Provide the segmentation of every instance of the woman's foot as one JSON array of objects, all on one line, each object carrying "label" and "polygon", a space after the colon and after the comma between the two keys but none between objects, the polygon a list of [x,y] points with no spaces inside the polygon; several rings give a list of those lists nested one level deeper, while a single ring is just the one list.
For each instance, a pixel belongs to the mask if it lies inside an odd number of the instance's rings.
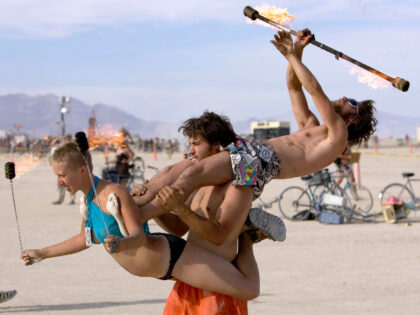
[{"label": "woman's foot", "polygon": [[121,234],[125,236],[125,237],[129,235],[127,231],[122,217],[120,211],[119,203],[117,197],[114,193],[110,193],[108,196],[108,200],[106,204],[106,207],[107,211],[113,215],[117,222],[120,230]]},{"label": "woman's foot", "polygon": [[86,200],[85,196],[81,196],[80,199],[80,211],[82,218],[84,218],[86,221],[88,218],[89,212],[87,208]]}]

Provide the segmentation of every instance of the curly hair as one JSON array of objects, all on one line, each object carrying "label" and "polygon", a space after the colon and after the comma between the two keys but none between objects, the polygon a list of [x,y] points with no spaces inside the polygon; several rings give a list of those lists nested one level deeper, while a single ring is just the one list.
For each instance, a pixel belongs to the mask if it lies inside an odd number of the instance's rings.
[{"label": "curly hair", "polygon": [[237,140],[237,136],[234,131],[229,119],[225,116],[217,114],[213,112],[205,111],[200,117],[196,118],[191,118],[185,121],[182,126],[179,127],[178,131],[183,133],[184,136],[188,137],[192,137],[200,135],[207,141],[211,144],[219,144],[224,147],[233,142]]},{"label": "curly hair", "polygon": [[378,122],[373,113],[377,110],[373,107],[374,101],[370,100],[366,100],[359,103],[359,113],[355,123],[351,124],[347,127],[348,133],[348,146],[350,147],[355,145],[359,145],[363,142],[369,140],[370,136],[374,134]]}]

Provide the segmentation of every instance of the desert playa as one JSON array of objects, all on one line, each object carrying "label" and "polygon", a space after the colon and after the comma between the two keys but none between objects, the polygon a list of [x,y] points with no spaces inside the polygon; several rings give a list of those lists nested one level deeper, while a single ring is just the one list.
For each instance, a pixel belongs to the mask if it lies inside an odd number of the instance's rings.
[{"label": "desert playa", "polygon": [[[389,225],[382,220],[376,223],[356,223],[340,225],[326,225],[315,221],[295,222],[285,221],[287,228],[287,240],[281,244],[267,240],[255,245],[255,253],[260,269],[261,293],[258,298],[249,302],[249,314],[418,314],[420,307],[420,213],[410,213],[409,221]],[[0,182],[0,237],[2,241],[0,249],[0,290],[18,290],[18,295],[14,299],[0,305],[0,313],[27,314],[161,314],[173,282],[132,276],[122,269],[99,244],[78,254],[46,260],[26,268],[20,258],[20,247],[9,181],[2,175]],[[14,181],[14,190],[23,248],[40,248],[66,239],[80,232],[81,221],[78,205],[67,205],[67,198],[62,206],[50,204],[57,198],[56,179],[47,161],[42,160]],[[374,210],[380,210],[377,198],[379,191],[388,183],[402,180],[401,173],[405,171],[415,172],[420,179],[420,150],[417,146],[410,156],[406,147],[380,149],[378,154],[363,149],[360,162],[362,183],[370,189],[375,199]],[[286,187],[292,185],[304,186],[300,178],[281,181],[273,181],[267,186],[262,198],[266,201],[273,199]],[[179,153],[170,160],[162,153],[155,162],[151,154],[142,154],[147,164],[160,168],[182,158]],[[101,154],[94,157],[94,173],[99,175],[104,162]],[[160,231],[159,227],[151,220],[150,227],[152,231]],[[280,215],[276,204],[269,212]],[[147,169],[146,178],[153,176],[153,170]],[[8,157],[2,155],[0,160],[3,166]],[[420,196],[420,185],[416,185],[415,192]],[[17,166],[22,157],[15,156]]]}]

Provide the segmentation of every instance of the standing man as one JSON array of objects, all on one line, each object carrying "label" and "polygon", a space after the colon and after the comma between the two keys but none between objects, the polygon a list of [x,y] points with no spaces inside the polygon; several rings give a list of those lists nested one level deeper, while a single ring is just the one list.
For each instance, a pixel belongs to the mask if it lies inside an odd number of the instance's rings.
[{"label": "standing man", "polygon": [[[57,148],[72,140],[72,138],[70,134],[66,134],[65,136],[60,136],[54,139],[51,143],[50,156],[52,157],[53,154]],[[64,202],[66,190],[64,186],[57,186],[57,189],[59,193],[58,195],[58,199],[57,200],[52,202],[52,204],[57,205],[61,204]],[[75,193],[73,194],[69,193],[69,205],[71,205],[75,204]]]},{"label": "standing man", "polygon": [[[257,209],[250,209],[252,202],[252,195],[250,186],[232,186],[231,181],[218,186],[208,186],[200,188],[192,194],[186,203],[183,202],[183,196],[177,191],[167,186],[160,191],[156,198],[168,213],[154,219],[169,232],[181,236],[189,231],[187,241],[225,258],[233,263],[238,251],[238,237],[243,231],[245,221],[252,239],[256,242],[268,237],[274,240],[282,241],[285,237],[285,228],[281,219]],[[217,293],[205,291],[177,281],[174,286],[168,298],[165,308],[164,314],[247,314],[247,301],[238,299]],[[190,147],[188,155],[190,162],[195,164],[221,151],[222,147],[234,141],[236,136],[230,123],[226,117],[210,112],[205,112],[201,117],[188,119],[179,129],[189,138]],[[266,227],[258,219],[265,219]],[[241,242],[246,241],[241,236]]]}]

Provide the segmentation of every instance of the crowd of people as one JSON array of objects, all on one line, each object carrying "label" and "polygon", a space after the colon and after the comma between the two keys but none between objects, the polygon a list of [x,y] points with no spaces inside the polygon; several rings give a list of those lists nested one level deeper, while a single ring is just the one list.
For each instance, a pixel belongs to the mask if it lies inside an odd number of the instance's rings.
[{"label": "crowd of people", "polygon": [[[41,157],[47,156],[50,152],[52,147],[63,138],[71,137],[70,133],[64,136],[65,137],[59,136],[60,137],[45,136],[41,138],[32,138],[26,134],[9,133],[0,138],[0,153],[8,153],[12,151],[16,153],[32,153],[36,156]],[[141,152],[146,152],[150,153],[155,150],[158,152],[165,152],[168,154],[173,154],[182,150],[180,141],[175,138],[143,138],[139,136],[137,137],[133,137],[133,143],[131,143],[134,150]]]}]

